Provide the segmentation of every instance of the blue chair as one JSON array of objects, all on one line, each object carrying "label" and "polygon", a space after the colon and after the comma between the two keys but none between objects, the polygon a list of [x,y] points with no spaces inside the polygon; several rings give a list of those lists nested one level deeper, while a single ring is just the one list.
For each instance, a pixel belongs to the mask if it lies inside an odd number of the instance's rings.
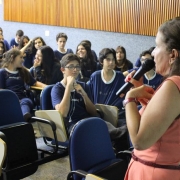
[{"label": "blue chair", "polygon": [[51,91],[54,85],[49,85],[45,87],[42,91],[40,97],[40,109],[43,110],[53,110],[53,108],[51,100]]},{"label": "blue chair", "polygon": [[38,155],[35,138],[34,133],[34,131],[32,125],[24,121],[23,115],[21,109],[18,97],[15,93],[9,90],[0,90],[0,100],[1,98],[0,105],[0,129],[1,135],[4,134],[4,140],[7,146],[7,157],[5,162],[3,166],[2,174],[2,178],[5,180],[17,179],[21,179],[35,173],[38,167]]},{"label": "blue chair", "polygon": [[19,100],[16,94],[13,92],[9,90],[0,90],[0,126],[1,126],[14,123],[21,122],[25,122],[25,120],[24,120],[20,105]]},{"label": "blue chair", "polygon": [[[69,154],[71,171],[83,170],[91,174],[91,173],[109,180],[123,180],[128,165],[127,161],[121,159],[117,159],[113,150],[110,138],[108,131],[107,126],[103,120],[99,118],[89,118],[79,121],[74,127],[71,132],[69,142]],[[74,180],[78,180],[83,179],[74,174],[73,176]]]},{"label": "blue chair", "polygon": [[[53,108],[51,98],[51,91],[54,85],[53,83],[53,85],[49,85],[44,88],[41,93],[40,98],[40,109],[43,110],[53,110]],[[67,149],[68,147],[68,143],[69,143],[68,141],[62,142],[58,141],[58,145],[59,147],[65,149],[63,148]],[[56,143],[56,140],[52,140],[52,145],[56,145],[57,141]],[[45,143],[48,144],[46,140],[48,138],[43,138]],[[49,120],[51,120],[50,118]],[[66,131],[67,133],[67,130]]]},{"label": "blue chair", "polygon": [[[4,140],[7,146],[7,157],[3,166],[2,175],[3,180],[16,180],[24,178],[36,172],[39,165],[65,156],[68,153],[65,151],[57,151],[49,155],[44,156],[44,154],[40,153],[38,155],[38,151],[36,141],[32,124],[25,122],[23,116],[20,105],[19,100],[16,94],[9,90],[0,90],[0,100],[1,98],[0,105],[0,130],[5,136]],[[52,122],[38,118],[32,117],[33,121],[39,121],[52,127],[54,133],[56,129],[56,125]]]}]

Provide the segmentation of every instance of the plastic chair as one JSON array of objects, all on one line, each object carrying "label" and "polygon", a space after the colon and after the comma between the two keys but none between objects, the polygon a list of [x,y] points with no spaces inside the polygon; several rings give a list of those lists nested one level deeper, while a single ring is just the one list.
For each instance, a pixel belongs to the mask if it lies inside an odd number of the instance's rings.
[{"label": "plastic chair", "polygon": [[[45,124],[43,120],[42,124],[39,120],[37,123],[40,133],[46,145],[46,147],[42,146],[39,148],[38,149],[45,152],[47,151],[47,147],[48,146],[52,148],[48,150],[49,151],[52,153],[56,152],[61,149],[68,151],[68,145],[67,140],[68,142],[68,137],[66,131],[63,118],[58,110],[40,110],[35,112],[35,116],[37,117],[45,120],[51,122],[51,126],[50,127],[48,122],[48,124]],[[51,127],[52,125],[53,123],[53,128]],[[50,144],[48,141],[49,140],[50,140]],[[52,142],[53,139],[53,144]],[[46,139],[48,138],[48,140]]]},{"label": "plastic chair", "polygon": [[[56,110],[53,111],[53,108],[51,100],[51,91],[54,85],[49,85],[45,87],[41,93],[40,100],[40,108],[42,111],[35,112],[35,115],[38,117],[46,119],[52,121],[54,121],[52,117],[53,116],[57,116],[55,117],[59,119],[55,121],[57,122],[60,121],[62,125],[63,123],[64,125],[63,119],[63,118],[60,114],[60,112],[58,116]],[[59,137],[58,140],[58,147],[62,147],[63,148],[68,149],[68,140],[64,142],[64,139],[62,142]],[[57,144],[56,140],[51,142],[53,143],[51,144],[55,145]],[[44,132],[39,132],[44,136],[45,135]],[[47,145],[45,137],[43,138],[44,141]],[[66,131],[66,127],[64,126],[64,131]],[[68,136],[67,133],[63,132],[67,135],[64,136]],[[60,128],[60,132],[61,130],[63,128]],[[52,110],[51,112],[48,110]],[[45,111],[46,109],[47,111],[47,112]],[[40,123],[39,126],[41,126]],[[57,128],[58,129],[59,125]],[[48,117],[47,115],[48,113]],[[47,135],[46,137],[48,137]]]},{"label": "plastic chair", "polygon": [[103,120],[104,120],[110,123],[115,127],[117,127],[118,123],[118,113],[119,111],[117,107],[115,106],[108,105],[102,104],[95,104],[96,109],[97,109],[101,112],[103,113]]},{"label": "plastic chair", "polygon": [[54,85],[50,85],[46,86],[41,92],[40,99],[40,109],[43,110],[53,110],[53,108],[51,100],[51,91]]},{"label": "plastic chair", "polygon": [[38,165],[38,156],[36,144],[35,140],[34,131],[31,124],[24,122],[24,120],[20,105],[19,100],[16,94],[13,92],[9,90],[0,90],[0,107],[1,111],[0,112],[0,130],[4,135],[4,140],[7,146],[7,157],[2,170],[2,176],[4,180],[13,179],[13,180],[23,178],[28,176],[32,174],[37,171]]},{"label": "plastic chair", "polygon": [[[16,94],[9,90],[0,90],[0,110],[1,108],[0,115],[0,131],[4,133],[5,137],[5,141],[7,146],[7,157],[3,167],[2,174],[4,180],[12,180],[21,179],[27,177],[37,171],[38,165],[51,161],[58,158],[63,157],[68,153],[66,152],[57,152],[51,155],[45,157],[41,154],[38,154],[34,132],[32,124],[25,122],[23,116],[20,105],[19,100]],[[36,121],[40,121],[45,123],[49,123],[49,121],[40,119],[34,117],[33,120]]]},{"label": "plastic chair", "polygon": [[[119,180],[123,179],[127,168],[128,163],[124,160],[120,159],[117,159],[113,150],[110,138],[107,127],[105,123],[102,119],[98,118],[88,118],[78,122],[74,127],[70,134],[69,145],[69,154],[71,171],[82,170],[110,180]],[[74,180],[78,180],[83,179],[74,174],[73,176]]]},{"label": "plastic chair", "polygon": [[13,123],[21,122],[25,122],[25,120],[24,120],[20,105],[19,100],[16,94],[13,92],[9,90],[0,90],[0,110],[0,118],[1,116],[0,122],[0,126],[1,126]]}]

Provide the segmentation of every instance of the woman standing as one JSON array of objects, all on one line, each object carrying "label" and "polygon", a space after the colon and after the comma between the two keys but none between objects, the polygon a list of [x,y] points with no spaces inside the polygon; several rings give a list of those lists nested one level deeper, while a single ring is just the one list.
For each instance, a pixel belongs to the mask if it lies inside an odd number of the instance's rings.
[{"label": "woman standing", "polygon": [[[126,174],[125,180],[135,180],[139,179],[146,180],[167,180],[171,179],[175,180],[179,180],[180,176],[180,137],[179,139],[180,126],[180,86],[180,18],[174,18],[164,23],[159,27],[156,39],[156,47],[152,53],[153,54],[156,68],[156,72],[162,75],[165,79],[158,89],[154,93],[153,89],[145,85],[137,86],[140,82],[133,79],[129,80],[136,86],[126,94],[124,105],[126,108],[126,119],[129,132],[132,143],[135,149],[132,155],[132,159]],[[137,99],[143,105],[142,109],[138,112],[136,103]]]}]

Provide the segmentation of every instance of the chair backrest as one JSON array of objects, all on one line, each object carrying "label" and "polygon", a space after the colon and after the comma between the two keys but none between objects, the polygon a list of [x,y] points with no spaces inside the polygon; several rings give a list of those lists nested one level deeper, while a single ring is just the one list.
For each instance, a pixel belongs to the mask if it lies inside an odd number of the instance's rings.
[{"label": "chair backrest", "polygon": [[107,126],[103,120],[99,118],[95,117],[91,118],[83,119],[76,124],[71,132],[69,142],[69,153],[71,169],[72,171],[80,169],[86,171],[90,168],[96,165],[106,161],[116,159],[112,146],[110,138],[108,131]]},{"label": "chair backrest", "polygon": [[7,146],[6,148],[6,144],[0,137],[0,175],[1,177],[2,166],[4,162],[6,156]]},{"label": "chair backrest", "polygon": [[24,120],[22,112],[20,105],[19,100],[17,96],[14,92],[10,90],[3,89],[1,90],[0,91],[0,103],[0,126],[6,125],[8,124],[20,122],[24,122]]},{"label": "chair backrest", "polygon": [[50,85],[46,86],[41,92],[40,99],[40,109],[43,110],[53,110],[53,108],[51,100],[51,93],[52,87],[55,85]]},{"label": "chair backrest", "polygon": [[6,138],[7,152],[7,156],[6,160],[4,164],[4,168],[2,172],[3,176],[7,179],[13,179],[15,180],[24,178],[34,173],[35,173],[38,168],[38,155],[35,138],[33,129],[32,124],[30,124],[25,122],[22,122],[18,123],[14,123],[9,125],[1,126],[0,127],[0,131],[4,134]]},{"label": "chair backrest", "polygon": [[103,112],[103,120],[104,120],[111,123],[113,126],[117,127],[118,123],[118,115],[119,111],[117,107],[115,106],[108,105],[102,104],[95,104],[96,109],[98,109]]},{"label": "chair backrest", "polygon": [[[41,118],[53,121],[56,125],[56,130],[57,140],[63,142],[65,142],[67,140],[67,136],[65,127],[63,118],[59,111],[55,110],[40,110],[35,112],[35,116]],[[49,137],[53,139],[54,136],[52,130],[50,126],[44,123],[37,122],[41,135],[45,137]]]}]

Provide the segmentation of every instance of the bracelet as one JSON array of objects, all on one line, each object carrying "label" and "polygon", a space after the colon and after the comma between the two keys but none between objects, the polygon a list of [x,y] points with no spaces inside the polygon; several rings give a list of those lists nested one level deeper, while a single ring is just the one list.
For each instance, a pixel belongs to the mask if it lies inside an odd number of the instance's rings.
[{"label": "bracelet", "polygon": [[128,104],[130,102],[136,102],[134,103],[138,104],[138,100],[137,102],[136,98],[128,98],[124,100],[123,103],[123,107],[127,106],[125,105]]}]

